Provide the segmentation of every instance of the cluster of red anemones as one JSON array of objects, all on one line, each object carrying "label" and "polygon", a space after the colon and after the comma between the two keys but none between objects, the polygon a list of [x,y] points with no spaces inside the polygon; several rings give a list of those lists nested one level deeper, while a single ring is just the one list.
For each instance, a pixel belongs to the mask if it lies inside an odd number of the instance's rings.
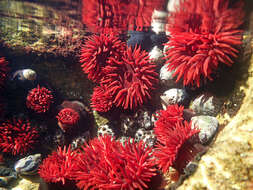
[{"label": "cluster of red anemones", "polygon": [[44,87],[40,87],[38,84],[37,88],[30,90],[27,96],[26,103],[27,107],[36,112],[37,113],[43,113],[47,112],[50,108],[50,107],[53,102],[53,96],[51,91]]},{"label": "cluster of red anemones", "polygon": [[152,176],[156,175],[155,163],[151,153],[152,149],[149,147],[145,147],[145,144],[142,142],[134,143],[136,142],[131,143],[129,141],[123,145],[120,141],[115,141],[112,137],[108,136],[102,136],[104,137],[99,137],[92,140],[87,144],[82,147],[83,152],[80,157],[81,162],[79,164],[80,170],[76,174],[77,186],[81,189],[87,189],[91,188],[96,189],[119,189],[124,190],[135,189],[139,189],[141,190],[148,187],[146,183],[150,181]]},{"label": "cluster of red anemones", "polygon": [[117,141],[110,136],[105,136],[92,139],[89,144],[85,143],[78,152],[67,150],[64,147],[64,150],[58,149],[58,151],[53,153],[44,160],[39,169],[39,175],[46,181],[55,183],[60,181],[63,185],[66,180],[75,180],[77,183],[77,187],[81,189],[115,189],[122,190],[137,189],[141,190],[148,187],[146,183],[150,181],[152,177],[156,175],[155,163],[152,154],[152,150],[150,147],[146,147],[143,142],[134,143],[127,142],[123,146],[121,142]]},{"label": "cluster of red anemones", "polygon": [[9,71],[8,63],[5,59],[4,57],[0,57],[0,86],[3,86],[4,84],[5,79],[6,81],[8,71]]},{"label": "cluster of red anemones", "polygon": [[166,110],[162,110],[155,124],[154,132],[157,137],[157,143],[156,148],[153,155],[157,158],[156,162],[159,168],[164,172],[168,172],[170,167],[174,167],[179,173],[184,173],[184,169],[189,162],[194,159],[197,153],[202,150],[195,146],[199,141],[198,137],[199,129],[191,126],[191,123],[189,123],[183,119],[183,106],[173,105],[169,105]]},{"label": "cluster of red anemones", "polygon": [[125,43],[121,41],[118,37],[113,36],[113,33],[103,34],[98,35],[94,35],[87,40],[83,48],[82,48],[80,61],[82,64],[83,71],[88,74],[88,78],[96,82],[101,83],[99,87],[94,88],[94,92],[92,96],[91,103],[94,110],[105,112],[110,110],[111,106],[121,107],[124,109],[134,109],[143,104],[146,100],[151,98],[151,90],[153,90],[158,81],[158,76],[155,63],[149,58],[148,52],[136,46],[135,48],[127,47]]},{"label": "cluster of red anemones", "polygon": [[121,33],[128,30],[136,30],[141,31],[150,27],[151,23],[151,18],[154,10],[161,10],[165,4],[166,1],[162,0],[129,0],[125,1],[117,0],[99,0],[101,1],[93,0],[83,0],[82,17],[83,22],[91,31],[96,32],[102,32],[110,30],[116,32]]},{"label": "cluster of red anemones", "polygon": [[11,120],[4,122],[0,124],[0,148],[2,152],[10,153],[14,155],[27,153],[30,149],[32,149],[34,145],[37,141],[38,135],[39,137],[37,129],[33,126],[31,124],[28,120],[16,119]]},{"label": "cluster of red anemones", "polygon": [[39,168],[38,172],[41,178],[43,178],[46,182],[59,183],[65,184],[66,180],[73,180],[73,172],[77,170],[78,166],[76,163],[77,163],[77,158],[78,156],[76,152],[71,150],[70,145],[67,149],[65,145],[63,149],[60,147],[54,152],[45,159],[43,161]]},{"label": "cluster of red anemones", "polygon": [[169,40],[166,45],[167,46],[166,57],[169,70],[175,70],[174,76],[177,76],[177,81],[183,78],[183,85],[195,85],[199,86],[206,79],[212,80],[212,75],[217,69],[220,63],[223,63],[229,66],[235,62],[232,60],[238,56],[238,47],[242,42],[242,30],[238,28],[242,25],[244,14],[242,1],[239,1],[232,6],[229,4],[229,0],[205,0],[201,1],[197,0],[187,0],[179,2],[179,7],[175,12],[170,14],[168,21],[168,27],[167,29],[170,34]]}]

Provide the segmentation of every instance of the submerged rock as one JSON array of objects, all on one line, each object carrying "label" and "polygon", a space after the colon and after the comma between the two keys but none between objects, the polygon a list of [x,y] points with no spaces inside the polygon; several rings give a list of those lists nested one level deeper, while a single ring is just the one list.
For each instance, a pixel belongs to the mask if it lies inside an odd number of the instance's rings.
[{"label": "submerged rock", "polygon": [[215,135],[218,131],[219,125],[218,121],[215,117],[202,115],[200,116],[195,116],[191,118],[192,124],[192,126],[195,126],[200,129],[199,136],[200,142],[203,144],[205,144],[211,141],[211,140]]},{"label": "submerged rock", "polygon": [[22,175],[35,175],[38,169],[39,165],[41,161],[41,154],[33,154],[35,155],[30,155],[27,157],[21,159],[16,162],[14,167],[15,171]]},{"label": "submerged rock", "polygon": [[26,52],[33,52],[40,55],[45,53],[63,56],[75,55],[77,51],[81,46],[82,40],[84,37],[85,32],[84,27],[80,20],[72,18],[74,12],[76,17],[79,14],[78,9],[79,4],[77,2],[67,1],[58,4],[57,9],[46,4],[43,7],[43,3],[31,3],[27,1],[12,1],[4,0],[0,2],[0,32],[1,40],[6,47],[19,51]]}]

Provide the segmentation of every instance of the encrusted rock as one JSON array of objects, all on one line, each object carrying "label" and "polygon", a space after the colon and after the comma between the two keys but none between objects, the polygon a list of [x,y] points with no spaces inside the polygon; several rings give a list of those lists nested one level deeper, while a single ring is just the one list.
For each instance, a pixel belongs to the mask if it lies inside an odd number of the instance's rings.
[{"label": "encrusted rock", "polygon": [[141,140],[145,142],[146,144],[147,145],[151,147],[153,147],[156,141],[156,138],[154,134],[153,130],[146,130],[142,128],[138,129],[135,135],[135,141],[137,141],[137,142]]},{"label": "encrusted rock", "polygon": [[192,126],[195,126],[199,128],[200,129],[199,136],[200,142],[203,144],[205,144],[211,141],[211,140],[217,132],[219,127],[219,123],[217,119],[215,117],[202,115],[200,116],[195,116],[191,118],[192,124]]},{"label": "encrusted rock", "polygon": [[114,136],[115,134],[111,127],[107,124],[103,125],[101,125],[98,129],[97,134],[98,136],[102,136],[107,135]]},{"label": "encrusted rock", "polygon": [[183,89],[173,88],[171,89],[166,91],[160,96],[161,100],[161,102],[163,109],[166,109],[168,105],[179,104],[183,104],[183,105],[187,104],[188,99],[188,95],[186,91]]},{"label": "encrusted rock", "polygon": [[222,103],[223,102],[216,97],[210,94],[206,93],[200,95],[191,102],[190,107],[192,109],[197,113],[195,114],[204,115],[208,115],[215,116],[219,113]]}]

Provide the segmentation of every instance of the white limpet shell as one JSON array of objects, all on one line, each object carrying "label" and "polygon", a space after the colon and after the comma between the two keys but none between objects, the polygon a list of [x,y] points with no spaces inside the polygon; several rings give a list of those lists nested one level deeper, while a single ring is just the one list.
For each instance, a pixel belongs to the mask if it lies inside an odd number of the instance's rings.
[{"label": "white limpet shell", "polygon": [[24,69],[23,71],[23,75],[25,79],[32,81],[36,80],[37,76],[36,72],[34,70],[30,69]]}]

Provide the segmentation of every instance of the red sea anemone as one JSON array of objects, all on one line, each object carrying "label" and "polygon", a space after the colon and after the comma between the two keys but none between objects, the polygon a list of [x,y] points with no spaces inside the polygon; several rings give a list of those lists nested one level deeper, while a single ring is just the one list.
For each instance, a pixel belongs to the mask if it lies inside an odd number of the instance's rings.
[{"label": "red sea anemone", "polygon": [[106,112],[110,110],[112,108],[113,104],[113,100],[111,94],[108,92],[107,91],[106,87],[102,85],[103,86],[98,86],[94,88],[91,100],[91,106],[93,109],[94,110],[100,112]]},{"label": "red sea anemone", "polygon": [[172,105],[168,105],[170,106],[167,106],[166,110],[161,110],[158,112],[156,117],[159,119],[155,122],[155,124],[154,131],[156,135],[158,140],[162,141],[164,137],[166,140],[166,136],[164,136],[163,132],[169,128],[173,128],[177,122],[181,122],[184,120],[183,115],[184,106]]},{"label": "red sea anemone", "polygon": [[83,152],[81,152],[79,164],[80,169],[76,173],[75,179],[77,182],[77,186],[81,189],[103,189],[128,190],[149,188],[147,187],[146,182],[150,181],[151,177],[156,175],[154,165],[154,161],[151,154],[151,148],[145,146],[143,142],[135,143],[131,143],[128,141],[124,146],[118,141],[116,141],[109,136],[105,136],[97,138],[90,141],[89,144],[85,144],[82,148]]},{"label": "red sea anemone", "polygon": [[3,56],[2,58],[1,56],[0,61],[0,86],[3,86],[4,85],[4,81],[5,81],[7,77],[7,73],[9,70],[8,63]]},{"label": "red sea anemone", "polygon": [[19,154],[23,154],[27,153],[30,149],[32,149],[34,144],[35,144],[38,137],[38,132],[36,128],[31,126],[30,122],[27,120],[17,119],[19,120],[13,119],[13,121],[8,120],[10,121],[5,122],[0,125],[0,149],[4,152],[10,153],[14,155]]},{"label": "red sea anemone", "polygon": [[43,113],[47,112],[50,108],[50,107],[53,102],[53,96],[51,91],[44,87],[40,87],[38,84],[37,88],[35,88],[29,91],[26,102],[27,107],[38,113]]},{"label": "red sea anemone", "polygon": [[185,122],[177,122],[173,128],[169,127],[159,131],[155,131],[155,134],[159,136],[163,136],[163,138],[157,138],[158,143],[155,150],[154,154],[157,159],[156,161],[159,168],[164,172],[168,171],[170,166],[172,166],[176,169],[181,173],[183,173],[185,167],[195,156],[199,151],[199,150],[195,144],[198,140],[196,136],[199,132],[199,130],[191,127],[191,123]]},{"label": "red sea anemone", "polygon": [[71,150],[70,145],[67,149],[65,145],[64,148],[59,147],[57,151],[55,152],[54,152],[45,159],[43,161],[39,168],[38,172],[41,178],[43,178],[46,182],[59,183],[65,184],[66,180],[71,180],[73,179],[72,172],[74,172],[77,167],[76,162],[77,156],[76,152]]},{"label": "red sea anemone", "polygon": [[56,117],[58,120],[58,124],[63,131],[65,131],[69,129],[73,126],[77,125],[80,119],[80,116],[78,112],[71,108],[64,108],[61,110],[60,111]]},{"label": "red sea anemone", "polygon": [[113,97],[113,102],[117,107],[121,106],[125,109],[133,109],[138,106],[143,104],[146,100],[151,98],[150,94],[152,89],[154,89],[155,85],[158,81],[157,77],[158,75],[156,71],[156,66],[149,57],[147,52],[136,47],[132,50],[130,46],[124,53],[122,57],[122,62],[114,62],[114,64],[109,65],[103,69],[106,74],[105,77],[101,80],[101,84],[105,85],[108,91]]},{"label": "red sea anemone", "polygon": [[243,22],[244,12],[242,8],[244,4],[240,0],[232,6],[230,5],[228,0],[186,0],[180,2],[179,8],[175,11],[177,12],[171,14],[168,21],[168,30],[170,34],[169,42],[165,45],[169,47],[166,53],[167,62],[169,70],[175,70],[174,76],[177,76],[177,81],[179,81],[182,77],[184,85],[195,85],[199,86],[202,78],[212,80],[212,75],[217,69],[219,64],[223,63],[230,66],[234,63],[233,58],[238,57],[238,47],[242,42],[242,30],[239,29]]},{"label": "red sea anemone", "polygon": [[94,81],[95,82],[99,82],[100,78],[104,76],[103,72],[103,68],[110,62],[110,59],[116,60],[120,58],[126,46],[115,34],[111,33],[107,34],[106,33],[102,33],[99,35],[95,35],[95,34],[87,38],[87,40],[81,50],[80,63],[82,63],[81,67],[82,67],[83,72],[87,74],[89,79]]}]

